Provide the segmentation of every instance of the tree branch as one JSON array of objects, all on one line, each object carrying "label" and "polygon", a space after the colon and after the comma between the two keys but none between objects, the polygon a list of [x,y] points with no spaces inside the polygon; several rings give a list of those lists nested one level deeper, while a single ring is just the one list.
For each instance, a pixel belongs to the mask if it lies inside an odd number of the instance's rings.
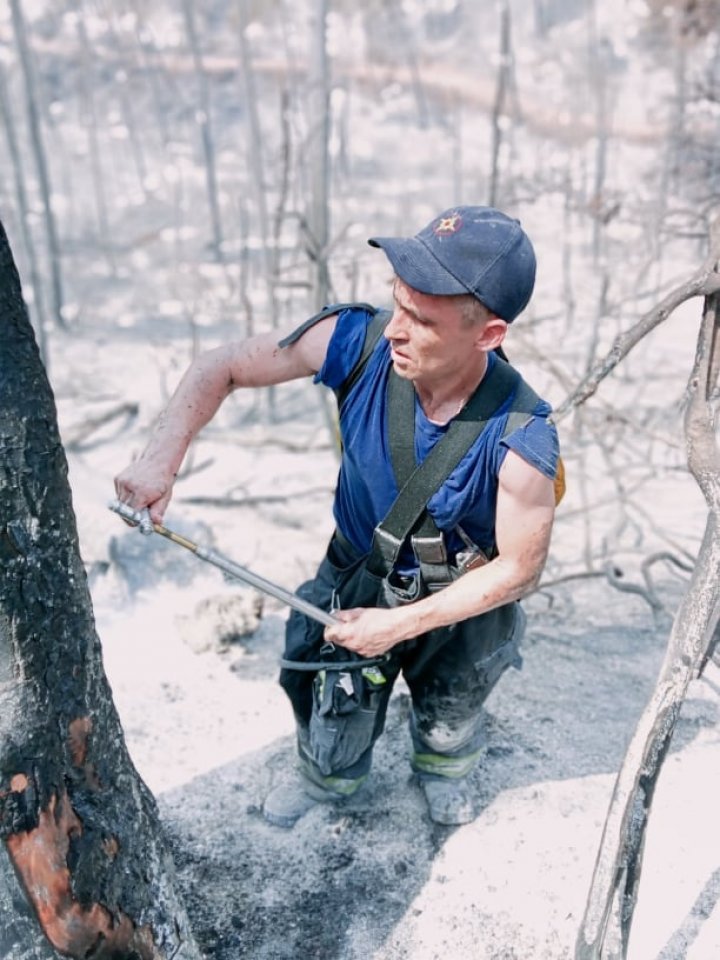
[{"label": "tree branch", "polygon": [[720,291],[720,276],[715,269],[720,256],[720,232],[717,222],[711,231],[711,252],[694,276],[673,290],[653,309],[647,313],[632,327],[616,337],[610,350],[594,367],[555,411],[554,419],[558,421],[568,415],[570,411],[579,406],[595,393],[599,385],[646,335],[666,320],[669,315],[683,303],[696,296],[710,297]]},{"label": "tree branch", "polygon": [[[704,537],[688,588],[675,617],[659,679],[630,744],[615,785],[603,833],[584,916],[576,946],[575,960],[601,960],[612,957],[625,957],[640,880],[646,826],[657,781],[689,685],[708,656],[718,612],[717,582],[720,575],[720,457],[716,441],[711,397],[717,380],[718,292],[713,293],[706,299],[695,362],[688,386],[689,403],[685,423],[689,467],[704,494],[709,510]],[[609,939],[614,946],[605,948]]]}]

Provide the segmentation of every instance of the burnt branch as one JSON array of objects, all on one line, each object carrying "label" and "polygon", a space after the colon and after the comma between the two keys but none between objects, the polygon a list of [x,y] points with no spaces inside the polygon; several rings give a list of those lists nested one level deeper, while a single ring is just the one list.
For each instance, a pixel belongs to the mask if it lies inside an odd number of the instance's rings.
[{"label": "burnt branch", "polygon": [[701,267],[689,280],[675,288],[653,309],[648,312],[631,328],[617,336],[605,357],[601,358],[556,410],[554,417],[558,421],[582,404],[595,393],[601,383],[644,337],[661,324],[682,304],[692,298],[700,296],[710,298],[720,290],[720,276],[716,271],[716,265],[720,257],[720,224],[715,223],[711,232],[711,251]]},{"label": "burnt branch", "polygon": [[[720,575],[720,455],[716,442],[713,397],[717,388],[718,292],[706,296],[694,366],[689,380],[685,430],[689,467],[705,497],[709,511],[703,541],[686,592],[676,614],[656,687],[635,731],[619,773],[608,812],[575,953],[576,960],[607,960],[611,957],[625,957],[640,881],[645,833],[655,789],[690,681],[699,675],[714,645],[718,610],[717,585]],[[718,275],[708,279],[708,286],[714,287]]]},{"label": "burnt branch", "polygon": [[79,425],[75,427],[65,441],[65,447],[66,451],[78,452],[100,444],[99,440],[89,444],[89,437],[98,430],[115,420],[121,420],[118,430],[126,428],[138,416],[139,408],[136,403],[124,402],[97,416],[89,418]]}]

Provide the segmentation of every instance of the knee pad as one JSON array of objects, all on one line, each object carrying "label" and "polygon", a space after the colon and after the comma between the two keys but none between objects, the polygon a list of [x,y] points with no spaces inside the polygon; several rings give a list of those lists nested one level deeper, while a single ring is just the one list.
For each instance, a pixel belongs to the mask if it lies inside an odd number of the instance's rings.
[{"label": "knee pad", "polygon": [[472,743],[474,747],[480,718],[475,717],[451,723],[436,720],[427,728],[420,728],[415,717],[413,717],[414,730],[418,738],[432,751],[441,754],[453,753]]}]

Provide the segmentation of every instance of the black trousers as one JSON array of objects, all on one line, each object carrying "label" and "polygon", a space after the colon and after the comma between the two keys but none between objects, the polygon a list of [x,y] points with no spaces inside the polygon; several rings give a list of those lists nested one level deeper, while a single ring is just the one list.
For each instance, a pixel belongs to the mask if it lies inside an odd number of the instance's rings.
[{"label": "black trousers", "polygon": [[[519,644],[526,620],[518,603],[513,602],[478,616],[427,633],[396,645],[381,668],[386,681],[374,698],[372,717],[365,716],[364,747],[352,763],[321,772],[313,758],[310,732],[316,698],[313,692],[314,673],[288,669],[281,670],[280,681],[292,704],[298,728],[298,747],[304,771],[317,782],[351,793],[352,783],[365,777],[370,769],[373,745],[383,730],[388,703],[394,683],[401,671],[412,697],[411,731],[413,742],[412,766],[421,776],[460,777],[470,772],[482,745],[481,720],[483,703],[507,667],[520,665]],[[366,571],[364,559],[334,537],[314,579],[303,584],[297,594],[328,611],[335,607],[385,606],[381,579]],[[293,609],[286,626],[285,659],[297,661],[317,661],[324,643],[322,625]],[[348,655],[338,648],[340,656]]]}]

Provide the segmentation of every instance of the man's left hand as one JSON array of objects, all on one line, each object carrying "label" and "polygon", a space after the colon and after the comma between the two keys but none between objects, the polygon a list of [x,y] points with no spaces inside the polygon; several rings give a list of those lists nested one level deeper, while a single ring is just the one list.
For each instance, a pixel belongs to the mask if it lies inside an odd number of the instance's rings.
[{"label": "man's left hand", "polygon": [[355,608],[335,611],[334,615],[342,622],[326,628],[324,636],[327,641],[334,643],[365,657],[376,657],[382,655],[407,637],[402,632],[403,608]]}]

